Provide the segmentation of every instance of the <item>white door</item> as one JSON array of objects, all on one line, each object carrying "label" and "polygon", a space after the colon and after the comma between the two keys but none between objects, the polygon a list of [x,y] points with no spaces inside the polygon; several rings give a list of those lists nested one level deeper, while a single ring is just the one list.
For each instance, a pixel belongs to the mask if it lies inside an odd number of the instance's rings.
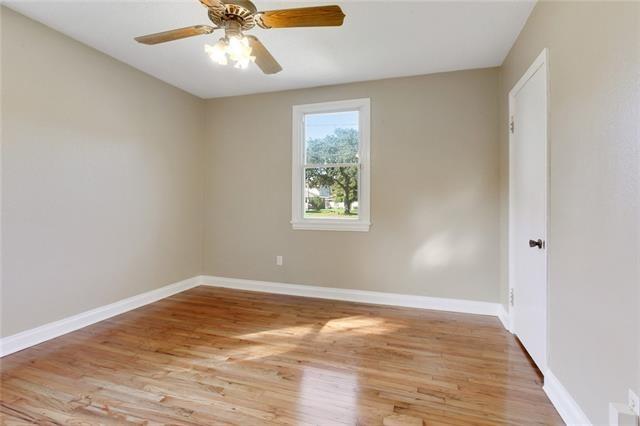
[{"label": "white door", "polygon": [[534,361],[542,372],[546,371],[547,337],[547,266],[546,243],[547,221],[547,95],[546,50],[510,93],[510,110],[512,117],[510,145],[510,248],[512,304],[513,322],[513,330]]}]

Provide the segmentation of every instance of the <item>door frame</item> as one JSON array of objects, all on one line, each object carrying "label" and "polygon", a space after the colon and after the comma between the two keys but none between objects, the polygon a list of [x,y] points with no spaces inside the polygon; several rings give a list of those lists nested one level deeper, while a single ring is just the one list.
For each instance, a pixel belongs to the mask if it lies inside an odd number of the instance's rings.
[{"label": "door frame", "polygon": [[[515,112],[515,96],[538,70],[542,71],[545,77],[546,97],[545,113],[546,117],[545,142],[546,181],[544,185],[545,191],[545,220],[546,224],[545,235],[546,281],[546,316],[545,321],[546,337],[544,369],[548,369],[549,339],[549,233],[549,178],[550,174],[549,153],[549,103],[550,95],[549,72],[549,56],[548,49],[544,48],[531,65],[509,92],[509,119],[509,179],[508,228],[508,288],[509,292],[507,304],[508,322],[508,330],[515,335],[515,325],[514,321],[517,304],[512,303],[512,295],[518,300],[515,291],[514,267],[513,256],[515,243],[514,238],[513,199],[514,163],[514,135],[510,128]],[[546,371],[541,371],[544,376]]]}]

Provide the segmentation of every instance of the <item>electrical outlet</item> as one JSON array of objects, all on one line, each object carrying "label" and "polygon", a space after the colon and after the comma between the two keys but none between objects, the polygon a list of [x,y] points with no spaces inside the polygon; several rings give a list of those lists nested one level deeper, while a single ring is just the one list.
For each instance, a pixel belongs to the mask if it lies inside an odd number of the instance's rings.
[{"label": "electrical outlet", "polygon": [[277,257],[276,255],[276,265],[278,266],[282,266],[283,264],[283,256],[278,255]]},{"label": "electrical outlet", "polygon": [[634,412],[636,416],[640,416],[640,399],[636,393],[633,390],[629,389],[628,394],[628,400],[629,408]]}]

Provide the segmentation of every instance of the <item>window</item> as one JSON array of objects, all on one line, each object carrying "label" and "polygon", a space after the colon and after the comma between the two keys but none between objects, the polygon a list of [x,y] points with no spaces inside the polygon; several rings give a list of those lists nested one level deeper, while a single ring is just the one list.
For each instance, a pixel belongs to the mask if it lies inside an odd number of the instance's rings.
[{"label": "window", "polygon": [[369,215],[369,186],[370,170],[369,165],[370,103],[369,99],[352,100],[293,106],[293,127],[292,220],[293,229],[349,231],[368,231],[370,226]]}]

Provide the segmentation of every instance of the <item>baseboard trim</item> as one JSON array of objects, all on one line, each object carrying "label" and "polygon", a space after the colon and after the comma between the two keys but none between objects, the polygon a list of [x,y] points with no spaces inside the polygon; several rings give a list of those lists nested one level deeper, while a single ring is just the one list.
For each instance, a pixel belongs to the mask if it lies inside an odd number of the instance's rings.
[{"label": "baseboard trim", "polygon": [[0,339],[0,357],[5,356],[79,329],[98,322],[181,292],[199,285],[202,277],[194,277],[134,296],[69,317]]},{"label": "baseboard trim", "polygon": [[210,286],[253,291],[308,297],[366,303],[416,308],[474,314],[497,316],[501,305],[497,303],[441,298],[413,295],[338,288],[273,282],[213,276],[201,276],[201,284]]},{"label": "baseboard trim", "polygon": [[551,371],[547,369],[544,375],[544,384],[543,389],[558,412],[563,420],[567,425],[592,426],[591,422],[571,395]]},{"label": "baseboard trim", "polygon": [[0,339],[0,358],[123,313],[154,302],[200,285],[264,292],[307,297],[406,307],[454,312],[496,316],[502,321],[501,313],[502,305],[496,303],[400,294],[370,291],[261,281],[212,276],[197,276],[97,308]]},{"label": "baseboard trim", "polygon": [[502,324],[505,329],[513,333],[512,328],[511,319],[510,315],[508,311],[504,306],[505,305],[500,304],[498,308],[498,315],[497,315]]}]

